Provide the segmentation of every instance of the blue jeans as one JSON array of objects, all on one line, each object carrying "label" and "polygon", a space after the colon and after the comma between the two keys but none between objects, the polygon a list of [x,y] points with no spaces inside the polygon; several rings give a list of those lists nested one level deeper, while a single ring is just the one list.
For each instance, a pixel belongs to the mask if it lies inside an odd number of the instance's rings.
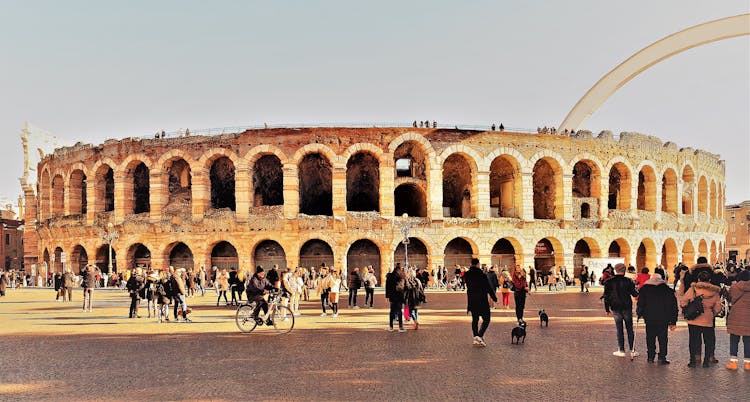
[{"label": "blue jeans", "polygon": [[628,342],[631,350],[633,349],[634,341],[634,336],[632,314],[632,310],[625,311],[611,311],[614,318],[616,327],[617,335],[618,346],[620,351],[625,351],[624,343],[623,322],[628,335]]},{"label": "blue jeans", "polygon": [[390,305],[389,324],[390,328],[393,328],[393,323],[394,319],[398,318],[399,328],[403,328],[403,301],[390,301]]},{"label": "blue jeans", "polygon": [[738,357],[739,342],[741,337],[744,348],[744,357],[746,360],[750,359],[750,336],[744,336],[740,337],[739,335],[730,334],[730,357]]}]

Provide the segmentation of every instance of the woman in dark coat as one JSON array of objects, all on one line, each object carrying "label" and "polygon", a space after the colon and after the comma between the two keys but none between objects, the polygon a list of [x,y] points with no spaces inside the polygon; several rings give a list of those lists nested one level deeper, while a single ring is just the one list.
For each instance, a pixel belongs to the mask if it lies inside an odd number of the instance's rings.
[{"label": "woman in dark coat", "polygon": [[[491,286],[487,277],[484,273],[478,266],[480,260],[473,258],[471,267],[464,275],[464,280],[467,291],[467,312],[472,313],[472,330],[474,335],[473,340],[474,345],[486,346],[483,336],[490,323],[490,308],[487,296],[489,295],[495,303],[498,301],[494,291]],[[482,320],[482,325],[480,329],[478,323],[481,316]]]},{"label": "woman in dark coat", "polygon": [[403,325],[403,316],[401,313],[403,309],[405,282],[405,275],[401,267],[400,263],[397,263],[393,271],[386,276],[385,297],[390,301],[389,324],[389,331],[394,332],[393,323],[394,319],[398,317],[399,328],[398,332],[405,332]]}]

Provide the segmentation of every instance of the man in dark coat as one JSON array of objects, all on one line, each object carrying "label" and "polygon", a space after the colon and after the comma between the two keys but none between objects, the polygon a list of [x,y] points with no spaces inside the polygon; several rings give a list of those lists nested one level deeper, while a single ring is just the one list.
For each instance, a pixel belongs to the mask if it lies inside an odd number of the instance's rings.
[{"label": "man in dark coat", "polygon": [[637,304],[637,316],[644,318],[646,330],[647,358],[649,363],[653,363],[656,355],[656,343],[657,337],[659,342],[659,349],[658,360],[660,364],[665,365],[670,363],[666,359],[668,343],[668,328],[675,331],[678,315],[677,301],[674,290],[670,288],[660,274],[655,273],[645,283],[639,292],[639,296]]},{"label": "man in dark coat", "polygon": [[74,276],[70,268],[66,268],[65,272],[62,274],[61,289],[64,302],[66,293],[68,297],[68,301],[72,301],[72,290],[75,281]]},{"label": "man in dark coat", "polygon": [[135,270],[127,282],[126,287],[129,292],[131,298],[131,302],[129,314],[129,318],[141,318],[138,314],[138,308],[141,296],[141,291],[145,289],[145,281],[143,277],[141,268],[136,268]]},{"label": "man in dark coat", "polygon": [[403,315],[402,313],[404,300],[405,286],[405,275],[401,267],[400,263],[396,263],[395,269],[386,276],[385,293],[385,297],[390,301],[389,322],[389,331],[394,332],[393,323],[394,319],[398,318],[399,327],[398,331],[402,333],[406,331],[403,327]]},{"label": "man in dark coat", "polygon": [[2,271],[1,273],[0,271],[0,297],[5,295],[6,289],[9,282],[8,276],[6,272]]},{"label": "man in dark coat", "polygon": [[[487,296],[491,297],[494,302],[497,302],[497,298],[487,276],[479,267],[479,259],[473,258],[469,269],[464,275],[464,280],[467,291],[467,312],[471,312],[472,316],[473,345],[487,346],[483,336],[489,325],[491,316],[490,307]],[[480,329],[478,324],[480,316],[482,319],[482,324]]]},{"label": "man in dark coat", "polygon": [[631,358],[639,355],[634,349],[634,336],[632,316],[632,297],[638,296],[635,284],[632,280],[625,276],[626,267],[623,263],[619,263],[614,266],[615,275],[604,282],[604,292],[603,297],[605,309],[607,316],[613,316],[616,324],[617,338],[619,350],[612,354],[619,357],[625,357],[623,326],[627,332],[628,341],[631,351]]},{"label": "man in dark coat", "polygon": [[358,291],[361,287],[362,281],[361,277],[359,273],[359,268],[355,267],[349,276],[348,282],[349,295],[348,302],[348,306],[358,310],[357,295]]},{"label": "man in dark coat", "polygon": [[62,291],[61,293],[62,283],[62,273],[57,271],[54,275],[54,280],[53,278],[54,284],[54,289],[56,293],[56,301],[59,301]]},{"label": "man in dark coat", "polygon": [[98,272],[97,268],[90,265],[87,265],[81,272],[82,281],[81,284],[83,291],[83,312],[92,311],[92,307],[93,291],[96,285],[96,276]]}]

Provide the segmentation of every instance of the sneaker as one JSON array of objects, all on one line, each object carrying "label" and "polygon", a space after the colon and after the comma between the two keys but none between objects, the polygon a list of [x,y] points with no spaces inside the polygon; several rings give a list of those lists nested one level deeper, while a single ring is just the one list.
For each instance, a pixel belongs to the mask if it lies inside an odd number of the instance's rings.
[{"label": "sneaker", "polygon": [[274,324],[272,320],[270,319],[269,319],[264,323],[268,326],[273,326]]},{"label": "sneaker", "polygon": [[626,355],[624,351],[620,350],[613,352],[613,355],[619,357],[625,357]]},{"label": "sneaker", "polygon": [[302,314],[299,312],[294,312],[293,315],[295,316],[299,316]]},{"label": "sneaker", "polygon": [[395,332],[395,329],[392,327],[388,327],[387,330],[392,333],[393,332]]},{"label": "sneaker", "polygon": [[647,363],[651,364],[654,363],[654,358],[647,358]]},{"label": "sneaker", "polygon": [[726,369],[734,371],[738,370],[738,362],[735,360],[730,360],[730,362],[726,365]]},{"label": "sneaker", "polygon": [[352,307],[352,309],[359,309],[360,307],[355,305],[355,306]]},{"label": "sneaker", "polygon": [[662,365],[669,365],[670,363],[669,361],[665,359],[666,360],[659,360],[659,364]]},{"label": "sneaker", "polygon": [[398,331],[400,333],[405,333],[406,331],[407,330],[403,328],[399,328]]},{"label": "sneaker", "polygon": [[480,345],[481,343],[481,338],[478,336],[474,336],[473,339],[473,345]]},{"label": "sneaker", "polygon": [[745,361],[744,364],[744,369],[746,372],[750,371],[750,361]]},{"label": "sneaker", "polygon": [[322,317],[326,317],[327,315],[327,313],[321,313],[320,316]]},{"label": "sneaker", "polygon": [[690,368],[694,368],[697,367],[697,363],[694,361],[690,361],[687,366]]},{"label": "sneaker", "polygon": [[486,347],[487,345],[484,339],[482,338],[484,337],[480,337],[479,340],[479,345],[483,347]]},{"label": "sneaker", "polygon": [[335,313],[331,316],[334,318],[338,317],[338,313]]},{"label": "sneaker", "polygon": [[188,318],[185,318],[184,321],[186,323],[192,323],[192,320]]},{"label": "sneaker", "polygon": [[702,366],[704,368],[709,368],[710,366],[710,361],[708,360],[704,360]]},{"label": "sneaker", "polygon": [[632,358],[639,356],[639,352],[635,351],[631,351],[630,356]]}]

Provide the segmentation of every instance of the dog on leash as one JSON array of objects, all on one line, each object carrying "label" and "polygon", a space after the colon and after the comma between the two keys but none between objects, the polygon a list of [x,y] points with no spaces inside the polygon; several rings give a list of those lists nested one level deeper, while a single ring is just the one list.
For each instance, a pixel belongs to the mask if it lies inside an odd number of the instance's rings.
[{"label": "dog on leash", "polygon": [[538,314],[539,314],[540,320],[540,327],[544,325],[544,326],[548,327],[549,323],[549,317],[547,313],[546,313],[544,309],[541,309]]},{"label": "dog on leash", "polygon": [[519,319],[518,326],[513,328],[511,332],[512,341],[510,342],[513,344],[519,344],[519,340],[520,341],[525,344],[526,330],[526,322]]}]

